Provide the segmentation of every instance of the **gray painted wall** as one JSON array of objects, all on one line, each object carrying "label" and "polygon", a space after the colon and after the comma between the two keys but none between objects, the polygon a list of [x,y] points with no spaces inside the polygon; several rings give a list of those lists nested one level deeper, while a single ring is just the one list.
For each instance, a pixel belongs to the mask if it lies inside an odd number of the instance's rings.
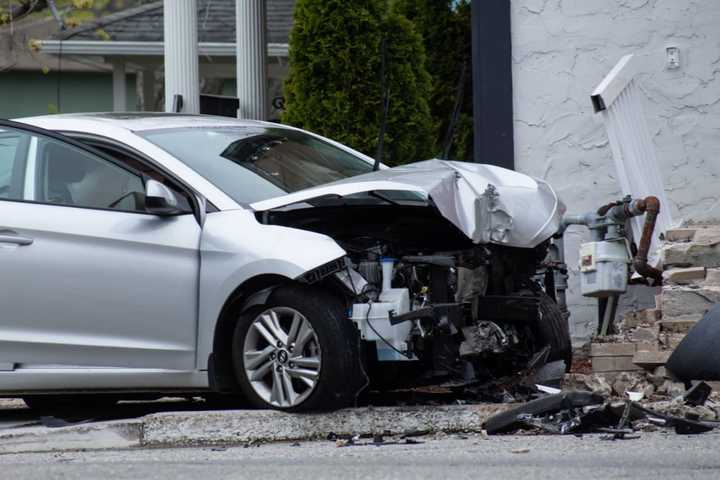
[{"label": "gray painted wall", "polygon": [[[616,179],[605,130],[599,116],[593,114],[589,94],[623,55],[633,53],[641,55],[643,67],[639,78],[644,95],[645,114],[655,145],[662,174],[675,218],[690,221],[717,220],[720,216],[720,19],[720,1],[710,0],[512,0],[513,82],[516,169],[544,179],[555,187],[571,213],[596,209],[600,204],[622,196]],[[573,228],[567,234],[568,262],[572,269],[570,293],[573,337],[587,337],[595,319],[595,301],[578,296],[579,282],[577,274],[577,245],[586,235],[581,228]],[[680,47],[681,69],[665,70],[665,49],[668,45]],[[632,299],[637,305],[652,304],[650,293],[634,292]]]}]

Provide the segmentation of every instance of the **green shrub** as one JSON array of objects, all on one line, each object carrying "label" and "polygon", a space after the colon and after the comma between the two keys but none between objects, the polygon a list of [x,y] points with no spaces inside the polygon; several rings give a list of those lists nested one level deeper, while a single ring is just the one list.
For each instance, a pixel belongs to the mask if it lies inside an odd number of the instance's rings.
[{"label": "green shrub", "polygon": [[428,102],[430,90],[430,78],[424,66],[424,49],[421,37],[415,32],[412,24],[397,13],[387,11],[385,3],[379,0],[298,0],[295,9],[294,24],[290,37],[290,72],[285,84],[286,109],[282,121],[337,140],[372,156],[376,153],[382,110],[381,53],[382,37],[386,36],[387,63],[386,74],[390,102],[386,134],[384,162],[395,165],[427,158],[430,154],[432,124]]},{"label": "green shrub", "polygon": [[455,106],[459,80],[464,62],[466,66],[460,113],[455,128],[449,158],[464,160],[472,160],[472,107],[471,42],[471,13],[469,0],[393,0],[393,10],[409,19],[423,39],[427,58],[426,67],[431,77],[431,93],[429,100],[432,117],[435,121],[435,128],[433,134],[433,152],[436,156],[442,153],[443,143]]}]

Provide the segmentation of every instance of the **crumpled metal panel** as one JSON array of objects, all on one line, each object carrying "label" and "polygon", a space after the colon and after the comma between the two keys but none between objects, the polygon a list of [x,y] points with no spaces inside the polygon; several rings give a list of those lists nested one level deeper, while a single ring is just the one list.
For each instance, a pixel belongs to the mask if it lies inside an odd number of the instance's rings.
[{"label": "crumpled metal panel", "polygon": [[269,210],[327,195],[338,195],[343,196],[376,190],[394,190],[419,192],[430,198],[443,216],[456,226],[475,243],[491,243],[526,248],[534,247],[551,237],[559,228],[564,207],[551,187],[545,182],[514,171],[490,165],[434,159],[368,173],[276,198],[254,203],[250,206],[257,211]]}]

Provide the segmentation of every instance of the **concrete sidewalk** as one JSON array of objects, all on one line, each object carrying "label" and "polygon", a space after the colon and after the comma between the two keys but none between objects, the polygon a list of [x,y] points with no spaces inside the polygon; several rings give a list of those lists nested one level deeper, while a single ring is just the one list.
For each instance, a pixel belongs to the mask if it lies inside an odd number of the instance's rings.
[{"label": "concrete sidewalk", "polygon": [[484,421],[495,413],[513,407],[507,404],[483,404],[456,406],[387,407],[346,409],[334,412],[294,414],[265,410],[245,410],[170,412],[157,413],[134,419],[82,424],[60,428],[30,427],[4,430],[0,435],[0,454],[10,453],[133,448],[144,447],[202,445],[231,445],[255,442],[270,442],[325,439],[331,432],[340,435],[370,435],[375,434],[400,435],[411,432],[480,432]]}]

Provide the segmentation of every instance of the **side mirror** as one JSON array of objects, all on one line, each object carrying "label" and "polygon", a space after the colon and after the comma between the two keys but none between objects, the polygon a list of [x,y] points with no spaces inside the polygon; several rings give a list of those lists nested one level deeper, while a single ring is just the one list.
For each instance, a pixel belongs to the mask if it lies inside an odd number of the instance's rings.
[{"label": "side mirror", "polygon": [[181,213],[181,211],[178,207],[177,199],[174,193],[165,185],[153,179],[148,179],[145,185],[145,209],[150,213],[163,216]]}]

